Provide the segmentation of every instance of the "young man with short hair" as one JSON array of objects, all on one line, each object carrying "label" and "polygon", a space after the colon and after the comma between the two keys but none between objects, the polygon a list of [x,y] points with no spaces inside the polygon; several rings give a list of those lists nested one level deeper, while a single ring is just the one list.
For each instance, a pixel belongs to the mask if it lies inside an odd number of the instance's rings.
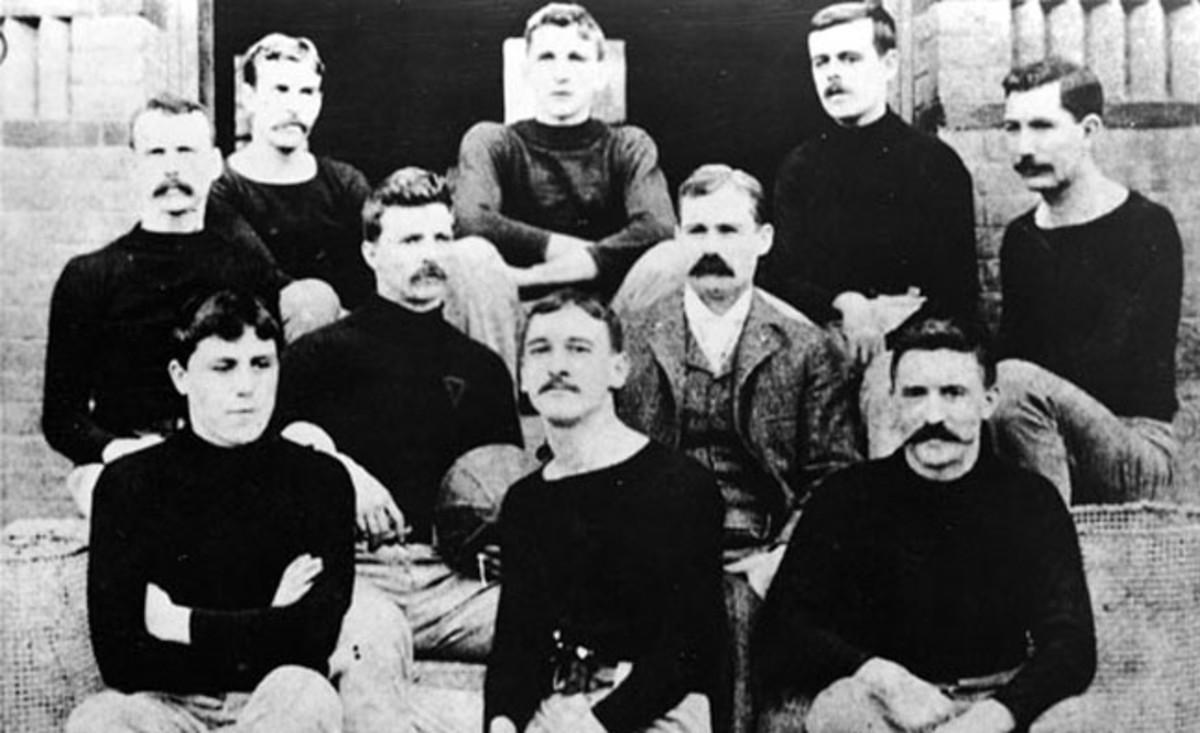
[{"label": "young man with short hair", "polygon": [[130,130],[135,182],[142,201],[138,225],[100,250],[72,258],[63,269],[51,298],[45,372],[42,423],[47,442],[77,465],[67,483],[82,514],[89,514],[92,490],[102,466],[125,454],[154,443],[180,428],[184,416],[182,400],[173,388],[165,371],[172,328],[189,301],[225,287],[251,291],[281,311],[288,333],[301,329],[305,313],[331,309],[307,289],[311,282],[289,282],[246,224],[225,206],[206,204],[208,190],[220,170],[220,154],[213,145],[210,121],[201,105],[166,94],[150,99],[133,117]]},{"label": "young man with short hair", "polygon": [[1000,733],[1026,729],[1051,704],[1085,690],[1095,671],[1096,651],[1092,612],[1073,520],[1051,484],[1041,476],[1004,463],[992,453],[983,424],[996,407],[995,366],[970,323],[923,317],[902,327],[892,343],[891,378],[905,441],[893,455],[851,467],[829,477],[807,504],[762,611],[753,649],[762,680],[772,696],[815,696],[803,726],[809,733],[856,733],[873,730],[948,733]]},{"label": "young man with short hair", "polygon": [[812,16],[807,43],[817,94],[830,121],[821,132],[792,151],[780,166],[775,193],[776,241],[768,267],[763,269],[762,285],[795,306],[819,324],[835,323],[863,365],[883,348],[883,336],[926,302],[941,312],[971,319],[977,311],[978,286],[971,177],[955,152],[935,137],[916,132],[887,107],[888,86],[899,68],[894,19],[879,4],[855,1],[829,5]]},{"label": "young man with short hair", "polygon": [[[350,470],[357,494],[357,522],[361,539],[357,572],[366,585],[382,591],[408,618],[419,654],[482,660],[490,649],[498,587],[476,574],[476,546],[452,554],[433,544],[433,510],[440,480],[458,457],[477,446],[496,444],[522,445],[513,384],[500,357],[447,324],[441,314],[448,287],[445,263],[454,233],[448,188],[444,178],[416,167],[393,172],[368,198],[363,210],[362,255],[375,276],[377,292],[350,315],[295,342],[285,356],[279,403],[284,432],[336,454]],[[348,617],[346,631],[370,635],[371,629],[355,629]]]},{"label": "young man with short hair", "polygon": [[521,383],[544,422],[550,459],[543,469],[512,486],[502,506],[504,577],[494,650],[489,660],[485,691],[486,719],[490,733],[515,733],[520,730],[574,733],[612,731],[711,731],[709,700],[720,670],[724,628],[720,559],[721,500],[712,478],[696,463],[627,426],[616,415],[613,395],[628,375],[619,322],[595,297],[568,289],[533,304],[523,337]]},{"label": "young man with short hair", "polygon": [[460,232],[485,238],[501,253],[513,284],[543,293],[547,286],[575,283],[610,298],[635,260],[652,245],[669,237],[675,220],[654,141],[641,129],[627,125],[614,127],[592,117],[592,104],[605,82],[604,34],[587,9],[572,3],[551,3],[536,11],[526,23],[526,76],[534,91],[535,117],[507,125],[481,121],[465,134],[461,143],[455,193],[455,212]]},{"label": "young man with short hair", "polygon": [[1094,73],[1071,62],[1052,58],[1013,70],[1006,78],[1005,130],[1014,169],[1042,201],[1007,227],[1001,250],[1003,310],[1001,325],[1000,406],[996,421],[1001,444],[1018,462],[1049,477],[1069,502],[1117,502],[1153,498],[1170,485],[1176,444],[1171,423],[1178,404],[1175,392],[1175,352],[1182,297],[1183,263],[1181,238],[1170,211],[1104,175],[1092,155],[1103,128],[1103,90]]},{"label": "young man with short hair", "polygon": [[98,483],[89,546],[88,610],[92,640],[103,679],[111,689],[87,699],[70,715],[68,732],[172,730],[213,730],[233,725],[240,731],[341,731],[344,710],[325,675],[353,583],[353,493],[346,472],[333,460],[267,432],[274,406],[282,332],[261,302],[246,294],[222,291],[202,300],[176,334],[169,365],[170,380],[187,402],[188,427],[155,445],[116,461],[103,472]]}]

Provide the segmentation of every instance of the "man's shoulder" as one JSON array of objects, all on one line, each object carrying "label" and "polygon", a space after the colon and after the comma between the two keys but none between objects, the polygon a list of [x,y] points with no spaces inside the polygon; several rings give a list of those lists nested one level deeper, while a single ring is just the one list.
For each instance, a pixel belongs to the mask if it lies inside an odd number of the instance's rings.
[{"label": "man's shoulder", "polygon": [[330,178],[343,185],[351,185],[366,184],[367,180],[365,174],[352,164],[327,156],[315,156],[319,175]]},{"label": "man's shoulder", "polygon": [[481,121],[472,125],[464,134],[460,145],[464,150],[483,149],[496,151],[520,139],[514,126],[492,121]]},{"label": "man's shoulder", "polygon": [[814,353],[824,354],[834,348],[830,334],[794,307],[779,298],[760,288],[755,288],[750,316],[747,321],[747,328],[752,326],[775,333],[781,338],[785,351],[797,357],[805,357]]},{"label": "man's shoulder", "polygon": [[135,226],[111,241],[93,250],[75,255],[68,259],[61,272],[60,279],[99,277],[109,273],[113,267],[121,264],[127,260],[126,256],[139,228]]}]

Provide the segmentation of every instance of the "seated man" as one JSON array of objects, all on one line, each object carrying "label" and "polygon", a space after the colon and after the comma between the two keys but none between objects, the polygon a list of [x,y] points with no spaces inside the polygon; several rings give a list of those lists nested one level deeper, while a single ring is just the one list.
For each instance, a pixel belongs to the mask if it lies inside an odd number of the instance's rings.
[{"label": "seated man", "polygon": [[879,731],[981,733],[1023,730],[1051,704],[1086,689],[1095,671],[1096,653],[1092,613],[1073,520],[1048,480],[995,458],[983,436],[983,423],[995,407],[994,366],[971,327],[947,319],[919,319],[903,327],[894,340],[891,375],[906,440],[893,455],[845,469],[826,480],[807,505],[764,605],[755,640],[755,660],[768,691],[816,696],[804,726],[809,733]]},{"label": "seated man", "polygon": [[[771,245],[772,229],[761,220],[762,185],[750,175],[723,165],[703,165],[679,187],[680,224],[674,241],[691,252],[686,285],[626,321],[631,374],[617,401],[624,420],[657,441],[686,453],[715,474],[725,500],[725,569],[732,575],[731,598],[743,596],[748,608],[734,612],[734,633],[741,646],[734,659],[744,673],[748,618],[758,599],[740,592],[747,582],[760,598],[766,591],[792,524],[811,488],[833,470],[858,460],[852,393],[844,356],[831,337],[795,311],[752,285],[757,262]],[[750,712],[740,708],[734,717],[742,721]]]},{"label": "seated man", "polygon": [[1056,58],[1013,70],[1003,82],[1006,93],[1005,128],[1014,167],[1028,188],[1042,195],[1040,204],[1008,225],[1000,252],[1003,293],[999,379],[1001,400],[995,420],[1001,448],[1021,464],[1050,478],[1068,502],[1118,502],[1153,498],[1170,485],[1176,446],[1171,422],[1178,405],[1175,392],[1175,352],[1182,297],[1183,261],[1180,236],[1170,211],[1104,175],[1093,158],[1093,147],[1102,130],[1103,92],[1097,77],[1087,69]]},{"label": "seated man", "polygon": [[97,486],[89,549],[88,606],[92,642],[103,679],[111,689],[86,699],[72,714],[65,728],[70,733],[209,730],[235,725],[238,731],[340,732],[344,711],[325,674],[353,584],[353,492],[344,469],[334,460],[265,432],[274,407],[281,333],[271,314],[253,297],[224,290],[202,301],[177,335],[169,367],[172,384],[187,400],[188,427],[159,444],[119,460],[104,471]]},{"label": "seated man", "polygon": [[519,730],[571,733],[614,731],[711,731],[709,695],[719,671],[724,627],[720,558],[722,506],[712,475],[678,452],[651,441],[617,419],[613,396],[628,374],[617,318],[593,297],[572,290],[554,294],[532,306],[523,341],[522,384],[543,421],[552,457],[542,470],[512,486],[502,508],[504,575],[494,651],[489,661],[485,693],[486,717],[491,733],[515,733]]},{"label": "seated man", "polygon": [[465,133],[460,148],[454,205],[460,231],[486,239],[500,251],[514,285],[543,293],[550,284],[579,283],[609,298],[635,260],[648,247],[670,236],[674,218],[665,179],[658,165],[656,144],[643,130],[632,126],[613,127],[592,117],[592,105],[604,82],[604,33],[585,7],[568,3],[550,3],[533,14],[526,23],[526,74],[534,93],[535,117],[508,125],[481,121]]},{"label": "seated man", "polygon": [[179,428],[184,416],[182,400],[171,385],[166,369],[171,332],[188,302],[222,288],[247,290],[280,309],[288,332],[304,329],[305,314],[329,309],[312,295],[311,281],[290,283],[243,221],[220,205],[206,206],[207,191],[220,170],[220,154],[213,145],[211,125],[202,107],[186,100],[162,94],[148,101],[131,122],[131,145],[141,209],[139,222],[131,231],[99,250],[70,259],[59,277],[51,299],[45,372],[42,426],[49,445],[77,464],[67,483],[82,514],[89,514],[92,490],[103,463],[150,444]]},{"label": "seated man", "polygon": [[[496,354],[447,325],[440,312],[448,284],[443,260],[453,236],[449,192],[443,178],[416,167],[393,172],[368,198],[364,206],[362,255],[375,274],[377,293],[346,318],[301,338],[286,352],[281,387],[281,421],[285,434],[334,452],[350,469],[357,496],[357,524],[365,543],[359,546],[357,571],[362,585],[382,590],[404,612],[413,631],[416,651],[429,655],[482,661],[490,647],[499,588],[476,575],[478,547],[455,548],[454,553],[435,550],[432,518],[439,481],[458,457],[479,445],[522,443],[515,405],[515,391],[507,369]],[[357,632],[349,617],[344,635]]]}]

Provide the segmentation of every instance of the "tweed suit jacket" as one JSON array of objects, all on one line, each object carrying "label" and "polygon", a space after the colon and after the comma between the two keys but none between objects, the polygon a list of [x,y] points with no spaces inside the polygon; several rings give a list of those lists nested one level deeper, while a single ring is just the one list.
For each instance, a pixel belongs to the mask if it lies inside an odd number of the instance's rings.
[{"label": "tweed suit jacket", "polygon": [[[828,334],[797,311],[757,288],[734,354],[734,424],[739,439],[775,483],[779,493],[771,501],[773,541],[784,541],[811,487],[837,469],[862,460],[858,442],[856,392],[849,378],[847,357]],[[677,449],[680,445],[688,331],[684,313],[683,292],[681,288],[624,321],[626,351],[631,363],[630,377],[616,397],[621,418],[659,442]]]}]

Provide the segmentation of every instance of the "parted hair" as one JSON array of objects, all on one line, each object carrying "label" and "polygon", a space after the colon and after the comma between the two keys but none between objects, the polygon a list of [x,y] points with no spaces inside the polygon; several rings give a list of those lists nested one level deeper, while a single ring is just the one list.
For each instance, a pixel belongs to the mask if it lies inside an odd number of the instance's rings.
[{"label": "parted hair", "polygon": [[258,40],[247,49],[242,60],[242,77],[245,83],[253,87],[257,81],[257,64],[262,61],[277,61],[310,62],[318,76],[324,76],[325,67],[314,42],[305,37],[297,37],[279,33],[270,33]]},{"label": "parted hair", "polygon": [[374,189],[365,200],[362,210],[362,224],[364,241],[376,242],[381,233],[381,219],[384,211],[390,207],[415,207],[438,203],[451,207],[451,192],[445,177],[421,168],[409,166],[395,171]]},{"label": "parted hair", "polygon": [[973,354],[982,368],[985,386],[994,385],[996,376],[996,365],[989,346],[987,337],[982,328],[959,318],[936,316],[918,316],[906,322],[890,337],[889,342],[893,352],[890,367],[891,377],[894,383],[897,367],[902,356],[909,351],[927,351],[946,350]]},{"label": "parted hair", "polygon": [[192,114],[201,114],[207,121],[211,143],[213,136],[213,128],[211,120],[205,107],[197,102],[168,92],[161,92],[149,98],[130,118],[129,129],[129,140],[131,148],[135,146],[134,131],[139,120],[148,113],[158,113],[170,116],[184,116]]},{"label": "parted hair", "polygon": [[1091,113],[1103,117],[1104,101],[1103,88],[1097,76],[1087,67],[1056,56],[1050,57],[1014,68],[1005,77],[1002,82],[1005,95],[1026,91],[1057,82],[1060,86],[1060,102],[1063,108],[1070,112],[1077,122]]},{"label": "parted hair", "polygon": [[210,336],[215,336],[228,341],[235,341],[241,338],[247,328],[251,328],[259,339],[274,341],[278,349],[282,350],[284,343],[283,332],[278,322],[263,302],[248,292],[232,290],[222,290],[205,297],[195,299],[185,310],[183,318],[173,333],[172,358],[185,366],[199,343]]},{"label": "parted hair", "polygon": [[809,27],[809,34],[839,25],[865,19],[871,20],[873,25],[873,41],[877,52],[881,55],[896,48],[896,25],[894,19],[878,1],[863,1],[841,2],[826,6],[813,15]]},{"label": "parted hair", "polygon": [[727,186],[731,186],[743,192],[751,199],[753,215],[756,223],[761,224],[763,220],[763,188],[761,183],[751,174],[724,164],[705,164],[694,170],[678,189],[678,199],[701,197],[715,192]]},{"label": "parted hair", "polygon": [[535,11],[526,22],[524,36],[527,47],[533,34],[538,28],[549,25],[564,27],[577,26],[581,37],[596,41],[599,59],[603,59],[605,36],[603,30],[588,10],[581,5],[574,3],[552,2]]},{"label": "parted hair", "polygon": [[618,353],[623,352],[624,344],[622,328],[619,319],[612,309],[597,297],[577,288],[566,288],[555,291],[536,301],[530,306],[521,334],[520,342],[523,353],[526,339],[530,325],[536,317],[557,312],[572,306],[577,307],[592,317],[603,322],[607,330],[612,351]]}]

